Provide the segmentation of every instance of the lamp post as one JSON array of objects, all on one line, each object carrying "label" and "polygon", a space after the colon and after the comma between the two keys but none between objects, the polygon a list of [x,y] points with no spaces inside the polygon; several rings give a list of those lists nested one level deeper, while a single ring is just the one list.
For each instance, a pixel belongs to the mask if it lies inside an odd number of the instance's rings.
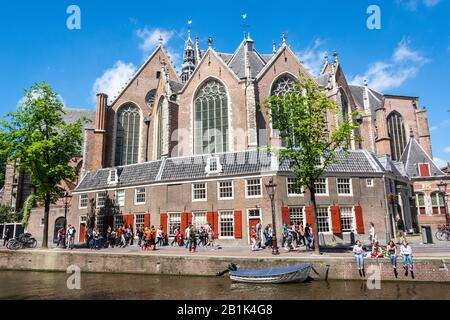
[{"label": "lamp post", "polygon": [[64,194],[63,199],[64,197],[64,206],[65,210],[64,221],[64,230],[68,229],[67,228],[67,215],[69,203],[70,203],[69,200],[70,199],[72,198],[72,194],[71,196],[67,191]]},{"label": "lamp post", "polygon": [[272,215],[272,253],[273,255],[277,255],[279,254],[276,235],[276,230],[275,207],[275,194],[277,185],[273,183],[273,177],[271,177],[268,185],[265,185],[266,189],[267,192],[271,201]]},{"label": "lamp post", "polygon": [[437,185],[440,193],[444,195],[444,199],[445,205],[444,203],[445,208],[446,222],[448,225],[450,218],[449,220],[448,207],[448,203],[447,186],[448,184],[441,180],[439,184]]}]

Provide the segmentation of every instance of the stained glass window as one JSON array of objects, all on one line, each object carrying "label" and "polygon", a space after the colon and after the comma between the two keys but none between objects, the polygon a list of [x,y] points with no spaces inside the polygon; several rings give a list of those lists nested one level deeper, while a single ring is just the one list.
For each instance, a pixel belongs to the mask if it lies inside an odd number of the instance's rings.
[{"label": "stained glass window", "polygon": [[116,166],[133,164],[138,162],[139,148],[140,124],[141,119],[138,107],[132,103],[127,103],[119,109],[117,116],[116,142],[115,163]]},{"label": "stained glass window", "polygon": [[394,111],[387,119],[388,125],[388,132],[391,139],[391,155],[393,160],[399,160],[405,148],[407,142],[406,139],[404,121],[402,116]]}]

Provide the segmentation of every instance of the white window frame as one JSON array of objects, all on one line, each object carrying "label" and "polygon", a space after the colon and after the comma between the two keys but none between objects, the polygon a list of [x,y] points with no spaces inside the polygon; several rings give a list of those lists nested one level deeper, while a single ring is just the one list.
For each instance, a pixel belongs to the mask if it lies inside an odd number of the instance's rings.
[{"label": "white window frame", "polygon": [[[123,226],[123,215],[121,214],[116,214],[118,215],[114,215],[113,220],[113,230],[118,230],[120,226]],[[118,218],[120,217],[121,224],[120,225],[116,227],[116,219]]]},{"label": "white window frame", "polygon": [[137,229],[138,231],[137,218],[138,216],[142,216],[142,226],[145,227],[145,213],[139,212],[140,213],[135,213],[134,216],[134,224],[133,228],[134,227],[133,231],[136,235]]},{"label": "white window frame", "polygon": [[[338,196],[350,197],[353,196],[353,183],[352,178],[336,178],[336,189]],[[349,181],[349,192],[351,193],[341,193],[339,192],[338,181],[340,179],[348,179]]]},{"label": "white window frame", "polygon": [[[192,183],[191,186],[191,194],[192,202],[206,202],[208,198],[208,184],[205,182],[199,182],[197,183]],[[202,184],[204,185],[205,194],[205,198],[201,199],[196,199],[194,198],[195,192],[194,193],[195,185],[199,185]]]},{"label": "white window frame", "polygon": [[287,196],[290,197],[295,197],[304,196],[304,187],[302,186],[299,194],[295,193],[290,193],[289,190],[289,183],[290,185],[289,179],[293,179],[295,182],[295,178],[293,177],[287,177],[286,180],[286,188]]},{"label": "white window frame", "polygon": [[319,179],[324,179],[325,181],[325,183],[326,193],[317,193],[317,188],[316,190],[316,194],[314,195],[319,196],[329,196],[329,189],[328,178],[321,178]]},{"label": "white window frame", "polygon": [[[339,209],[341,210],[343,208],[349,208],[351,209],[352,225],[350,230],[345,230],[347,231],[342,230],[341,229],[342,233],[351,233],[352,229],[354,231],[356,231],[356,220],[354,206],[343,206]],[[340,213],[341,225],[342,227],[342,210]]]},{"label": "white window frame", "polygon": [[[234,180],[224,180],[222,181],[218,181],[217,184],[217,190],[218,200],[234,200]],[[221,183],[228,183],[231,182],[231,189],[232,196],[230,197],[221,197]]]},{"label": "white window frame", "polygon": [[171,217],[176,216],[178,216],[179,220],[178,224],[180,228],[180,232],[184,237],[184,234],[185,230],[181,230],[181,220],[182,222],[181,216],[181,212],[169,212],[168,215],[167,224],[167,228],[169,237],[174,237],[174,234],[171,234],[171,227],[170,229],[171,223]]},{"label": "white window frame", "polygon": [[[115,193],[115,204],[119,206],[120,207],[124,207],[125,205],[126,198],[126,194],[125,190],[117,190]],[[119,203],[119,193],[123,193],[123,202],[121,203]]]},{"label": "white window frame", "polygon": [[[262,178],[250,178],[245,180],[245,194],[247,199],[262,198],[263,196],[263,191]],[[260,195],[251,195],[251,197],[248,193],[248,181],[250,180],[259,180],[260,190]]]},{"label": "white window frame", "polygon": [[306,211],[305,206],[290,206],[288,207],[289,213],[289,217],[292,225],[291,214],[291,209],[296,209],[300,208],[302,213],[301,212],[302,218],[303,216],[302,223],[303,227],[306,227]]},{"label": "white window frame", "polygon": [[[99,234],[103,234],[105,230],[104,231],[105,223],[105,215],[96,215],[95,222],[95,228],[101,233]],[[99,223],[99,220],[103,218],[101,226],[102,225],[101,231],[100,228],[98,227]]]},{"label": "white window frame", "polygon": [[[219,218],[218,225],[218,234],[219,232],[218,238],[221,239],[235,239],[236,230],[235,229],[235,221],[234,210],[219,210],[218,213]],[[221,228],[222,218],[221,214],[224,213],[230,213],[231,211],[232,223],[233,235],[231,236],[222,236],[221,233]]]},{"label": "white window frame", "polygon": [[[142,188],[136,188],[135,191],[134,201],[135,205],[145,205],[147,201],[147,191],[145,187],[140,187]],[[144,190],[143,195],[144,193],[144,201],[142,202],[138,202],[138,190],[142,190],[142,189]]]},{"label": "white window frame", "polygon": [[[108,194],[106,191],[101,191],[96,193],[96,208],[104,208],[105,206],[105,204],[106,198]],[[100,205],[99,202],[99,196],[100,194],[104,194],[103,205]]]},{"label": "white window frame", "polygon": [[[366,186],[370,188],[373,188],[374,186],[374,179],[372,178],[366,178]],[[369,182],[370,180],[370,184]]]},{"label": "white window frame", "polygon": [[[113,185],[118,183],[118,180],[117,169],[113,169],[109,171],[108,180],[108,185]],[[114,179],[111,178],[114,173]]]},{"label": "white window frame", "polygon": [[[201,227],[205,227],[208,223],[207,216],[207,211],[197,210],[199,211],[193,211],[192,214],[192,222],[191,222],[196,228],[197,233],[199,231]],[[195,224],[197,215],[200,215],[205,217],[205,223],[201,225]]]},{"label": "white window frame", "polygon": [[[318,206],[318,209],[322,208],[326,208],[327,209],[328,225],[329,231],[325,232],[319,231],[319,233],[326,235],[332,235],[332,225],[331,216],[330,207],[322,206]],[[317,221],[319,225],[319,217],[317,214]],[[319,226],[316,227],[319,228]]]},{"label": "white window frame", "polygon": [[[211,158],[207,158],[207,164],[205,170],[206,173],[209,174],[214,174],[221,173],[223,168],[221,163],[220,162],[220,158],[218,157],[209,157]],[[213,160],[216,162],[217,168],[216,170],[211,170],[211,161]]]},{"label": "white window frame", "polygon": [[[89,204],[89,195],[86,193],[82,194],[80,194],[79,199],[79,209],[87,209]],[[86,206],[82,206],[82,201],[84,196],[86,196]]]}]

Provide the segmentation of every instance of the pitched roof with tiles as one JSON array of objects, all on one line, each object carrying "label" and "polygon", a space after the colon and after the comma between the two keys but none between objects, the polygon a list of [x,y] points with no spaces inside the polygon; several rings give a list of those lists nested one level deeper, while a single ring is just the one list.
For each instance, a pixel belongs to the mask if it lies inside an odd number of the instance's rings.
[{"label": "pitched roof with tiles", "polygon": [[[372,113],[373,112],[379,108],[382,107],[384,95],[374,90],[369,88],[369,102]],[[355,101],[358,105],[359,107],[363,109],[364,107],[364,96],[365,86],[353,85],[349,85],[350,90]]]},{"label": "pitched roof with tiles", "polygon": [[93,129],[95,125],[96,111],[95,109],[90,109],[64,108],[64,113],[62,117],[65,123],[69,124],[74,122],[82,118],[83,117],[87,118],[89,121],[84,127]]},{"label": "pitched roof with tiles", "polygon": [[400,162],[404,164],[407,175],[411,178],[418,177],[420,176],[418,168],[419,163],[429,163],[430,173],[431,176],[437,176],[446,175],[426,152],[415,138],[411,137],[408,142],[402,155],[400,158]]},{"label": "pitched roof with tiles", "polygon": [[[155,183],[168,183],[220,177],[226,178],[248,175],[258,175],[277,172],[290,172],[289,162],[285,161],[278,165],[278,159],[264,151],[249,150],[245,151],[225,153],[214,155],[203,155],[172,158],[121,167],[116,168],[120,183],[114,187],[145,185]],[[356,150],[347,152],[338,152],[336,162],[325,169],[325,174],[330,175],[337,173],[354,174],[384,173],[384,169],[375,156],[365,150]],[[92,173],[88,173],[77,187],[76,191],[103,189],[108,188],[108,178],[110,169],[102,169]],[[221,173],[207,173],[206,169],[208,158],[217,157],[222,168]]]}]

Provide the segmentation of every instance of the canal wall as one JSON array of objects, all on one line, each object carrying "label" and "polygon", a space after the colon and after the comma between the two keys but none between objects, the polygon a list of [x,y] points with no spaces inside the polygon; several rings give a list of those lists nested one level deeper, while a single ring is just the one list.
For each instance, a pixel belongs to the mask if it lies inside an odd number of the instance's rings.
[{"label": "canal wall", "polygon": [[[102,273],[149,274],[162,275],[211,276],[225,269],[229,263],[233,262],[243,269],[255,269],[277,267],[284,267],[307,263],[312,264],[315,270],[320,271],[325,270],[326,266],[330,265],[328,278],[336,280],[361,280],[353,258],[349,257],[312,256],[304,257],[254,257],[187,255],[176,255],[133,253],[71,252],[47,250],[34,250],[14,251],[0,250],[0,270],[47,271],[65,272],[69,266],[75,265],[80,267],[81,272]],[[450,282],[450,258],[434,257],[419,257],[414,259],[415,277],[414,281],[441,282]],[[382,280],[405,281],[412,281],[412,277],[406,277],[403,272],[401,260],[399,258],[398,278],[395,277],[388,259],[373,259],[369,258],[365,260],[366,279],[378,271]],[[311,272],[312,278],[319,278],[315,273]]]}]

